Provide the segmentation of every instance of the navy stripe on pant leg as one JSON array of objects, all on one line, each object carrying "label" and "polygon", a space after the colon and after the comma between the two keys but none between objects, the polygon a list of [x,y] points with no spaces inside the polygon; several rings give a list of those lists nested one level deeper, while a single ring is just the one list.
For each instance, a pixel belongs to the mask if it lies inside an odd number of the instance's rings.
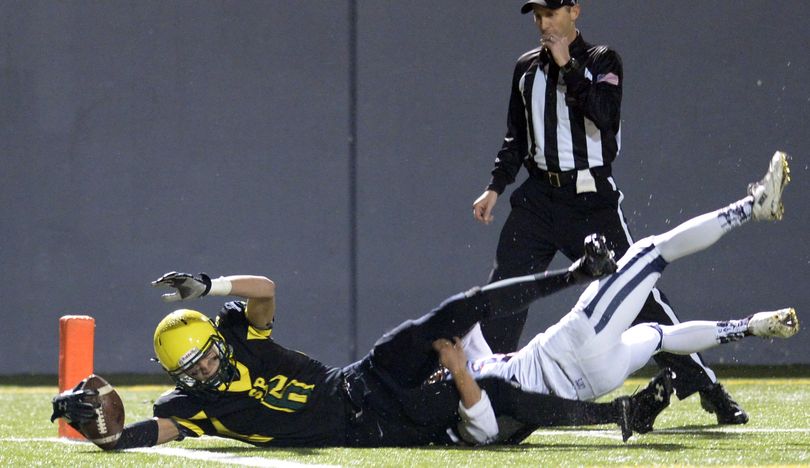
[{"label": "navy stripe on pant leg", "polygon": [[650,275],[660,273],[668,263],[659,256],[646,266],[613,297],[600,320],[595,327],[595,332],[598,333],[607,325],[613,315],[621,304],[635,289],[640,283],[647,279]]},{"label": "navy stripe on pant leg", "polygon": [[623,276],[623,272],[630,269],[645,255],[654,248],[654,245],[650,245],[642,250],[617,272],[612,275],[601,283],[599,290],[595,296],[584,309],[586,315],[589,319],[593,314],[595,307],[610,287]]}]

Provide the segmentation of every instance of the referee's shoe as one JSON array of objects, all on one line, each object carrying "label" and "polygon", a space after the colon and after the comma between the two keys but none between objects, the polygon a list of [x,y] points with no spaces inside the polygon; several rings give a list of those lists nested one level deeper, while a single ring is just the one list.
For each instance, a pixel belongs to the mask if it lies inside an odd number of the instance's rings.
[{"label": "referee's shoe", "polygon": [[741,407],[726,391],[722,384],[718,383],[714,383],[700,391],[700,400],[701,406],[705,411],[715,414],[717,418],[718,424],[724,425],[741,424],[746,424],[749,419],[748,415]]}]

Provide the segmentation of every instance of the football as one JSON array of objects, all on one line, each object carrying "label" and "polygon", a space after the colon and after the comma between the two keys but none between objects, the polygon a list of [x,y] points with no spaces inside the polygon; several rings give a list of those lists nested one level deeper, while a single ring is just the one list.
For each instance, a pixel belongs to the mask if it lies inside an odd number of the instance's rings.
[{"label": "football", "polygon": [[97,417],[93,420],[88,421],[79,425],[79,431],[89,440],[103,449],[110,449],[115,446],[123,431],[125,415],[124,407],[121,399],[111,384],[99,376],[92,374],[82,381],[80,389],[92,389],[98,391],[98,396],[85,396],[84,401],[91,403],[98,403],[96,410]]}]

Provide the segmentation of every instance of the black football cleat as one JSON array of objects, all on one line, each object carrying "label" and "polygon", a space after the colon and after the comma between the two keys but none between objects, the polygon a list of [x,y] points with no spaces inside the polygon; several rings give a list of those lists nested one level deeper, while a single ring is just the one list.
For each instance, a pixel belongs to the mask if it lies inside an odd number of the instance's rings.
[{"label": "black football cleat", "polygon": [[700,392],[700,400],[702,408],[707,412],[715,414],[719,425],[733,425],[746,424],[750,418],[737,402],[733,400],[720,383],[715,383]]},{"label": "black football cleat", "polygon": [[673,386],[672,384],[673,374],[671,370],[667,368],[660,371],[649,383],[646,387],[632,396],[634,409],[631,421],[631,427],[633,431],[642,434],[647,433],[653,430],[653,425],[657,417],[670,403],[670,398],[673,393]]}]

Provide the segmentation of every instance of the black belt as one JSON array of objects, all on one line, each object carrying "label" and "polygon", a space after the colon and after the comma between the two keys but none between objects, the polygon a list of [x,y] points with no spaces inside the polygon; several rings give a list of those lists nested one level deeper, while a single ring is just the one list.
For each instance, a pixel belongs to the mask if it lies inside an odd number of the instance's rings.
[{"label": "black belt", "polygon": [[[535,167],[529,170],[530,176],[547,182],[553,187],[558,188],[576,182],[578,170],[571,170],[559,172],[547,171]],[[594,177],[606,178],[612,176],[611,166],[599,166],[588,169]]]}]

